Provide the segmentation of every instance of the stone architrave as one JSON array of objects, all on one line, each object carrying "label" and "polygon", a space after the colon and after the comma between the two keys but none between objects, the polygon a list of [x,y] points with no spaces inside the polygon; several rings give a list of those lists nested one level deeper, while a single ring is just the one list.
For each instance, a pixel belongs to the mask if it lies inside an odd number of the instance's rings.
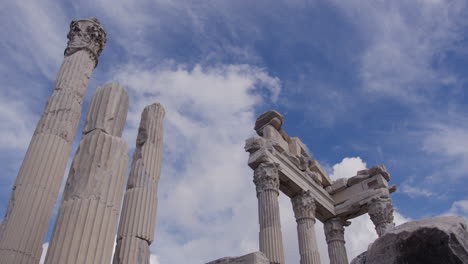
[{"label": "stone architrave", "polygon": [[49,97],[43,113],[34,133],[13,187],[6,213],[3,221],[0,225],[0,264],[7,264],[38,263],[41,255],[43,242],[55,202],[57,198],[80,117],[82,106],[83,97],[88,85],[89,78],[105,45],[106,39],[106,33],[96,18],[89,18],[70,22],[70,31],[67,36],[69,40],[64,53],[65,56],[54,85],[52,95]]},{"label": "stone architrave", "polygon": [[390,198],[380,197],[381,198],[376,198],[371,201],[368,205],[368,213],[371,219],[375,226],[376,231],[379,237],[386,233],[389,229],[390,230],[395,227],[393,212],[394,211],[391,200]]},{"label": "stone architrave", "polygon": [[341,219],[342,218],[336,217],[330,219],[324,223],[324,228],[328,249],[330,264],[348,264],[347,251],[346,253],[344,234],[344,226],[348,226],[350,223]]},{"label": "stone architrave", "polygon": [[125,90],[116,83],[109,83],[97,89],[92,98],[89,106],[83,130],[83,135],[72,163],[45,260],[46,264],[77,263],[97,264],[104,263],[111,263],[113,243],[115,238],[119,211],[121,203],[128,161],[127,144],[121,137],[128,110],[128,96]]},{"label": "stone architrave", "polygon": [[315,214],[316,206],[315,201],[310,191],[305,191],[295,196],[291,199],[293,207],[294,214],[296,219],[299,245],[300,259],[300,264],[320,264],[320,257],[319,253],[316,239],[315,226]]},{"label": "stone architrave", "polygon": [[158,103],[147,106],[142,113],[138,135],[130,173],[128,180],[121,214],[113,263],[115,264],[126,263],[149,263],[149,259],[150,255],[149,248],[154,239],[154,233],[156,221],[157,199],[157,191],[161,168],[163,141],[163,121],[165,113],[164,108]]},{"label": "stone architrave", "polygon": [[284,264],[284,253],[281,228],[278,198],[280,185],[278,171],[278,164],[270,162],[261,163],[254,171],[254,184],[255,182],[258,201],[259,220],[260,228],[259,237],[260,247],[260,251],[265,254],[272,264]]}]

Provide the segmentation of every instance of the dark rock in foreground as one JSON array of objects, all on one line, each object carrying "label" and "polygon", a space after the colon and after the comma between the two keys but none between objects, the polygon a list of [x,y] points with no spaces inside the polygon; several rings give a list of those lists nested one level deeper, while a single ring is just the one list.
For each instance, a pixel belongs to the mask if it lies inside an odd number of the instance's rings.
[{"label": "dark rock in foreground", "polygon": [[468,264],[468,230],[466,221],[462,217],[456,216],[443,216],[445,217],[430,218],[409,222],[396,227],[379,238],[370,246],[369,250],[355,258],[351,263],[354,264],[420,264]]}]

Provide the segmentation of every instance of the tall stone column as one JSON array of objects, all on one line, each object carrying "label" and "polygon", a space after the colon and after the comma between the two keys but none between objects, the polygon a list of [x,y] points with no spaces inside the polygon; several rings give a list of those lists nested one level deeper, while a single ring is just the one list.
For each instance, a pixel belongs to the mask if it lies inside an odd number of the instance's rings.
[{"label": "tall stone column", "polygon": [[83,97],[86,90],[91,73],[97,64],[97,60],[106,43],[106,34],[96,18],[71,21],[67,47],[65,51],[65,56],[54,85],[52,94],[48,100],[41,118],[34,133],[15,182],[4,219],[0,226],[0,264],[38,263],[41,255],[43,241],[45,237],[54,205],[57,198],[80,117]]},{"label": "tall stone column", "polygon": [[266,162],[261,164],[254,170],[254,182],[256,187],[258,203],[260,231],[259,233],[260,251],[265,254],[272,264],[285,264],[280,218],[278,198],[279,192],[279,186],[278,163]]},{"label": "tall stone column", "polygon": [[126,263],[145,263],[149,264],[149,259],[150,255],[149,248],[154,239],[154,233],[156,220],[157,200],[157,189],[160,176],[163,142],[163,120],[165,113],[163,107],[159,104],[153,104],[146,107],[142,113],[137,140],[126,191],[120,219],[117,241],[113,262],[115,264]]},{"label": "tall stone column", "polygon": [[392,203],[390,198],[382,197],[380,198],[376,198],[372,200],[368,206],[368,213],[371,219],[375,226],[376,231],[379,237],[386,233],[389,230],[395,227],[394,219],[393,214],[393,208]]},{"label": "tall stone column", "polygon": [[315,214],[316,206],[315,201],[309,190],[299,194],[292,198],[292,202],[294,213],[296,219],[299,245],[300,259],[300,264],[320,264],[320,257],[317,244],[315,230]]},{"label": "tall stone column", "polygon": [[324,228],[326,239],[328,245],[328,249],[330,264],[348,264],[347,251],[346,253],[344,234],[344,226],[348,226],[350,223],[341,219],[337,217],[336,218],[332,218],[328,220],[324,223]]},{"label": "tall stone column", "polygon": [[98,264],[111,262],[112,256],[113,243],[117,230],[117,224],[120,206],[122,201],[123,191],[128,162],[127,144],[121,137],[128,110],[128,96],[125,90],[116,83],[109,83],[97,89],[92,98],[89,106],[83,130],[83,135],[72,163],[47,253],[45,263],[49,264],[76,263]]}]

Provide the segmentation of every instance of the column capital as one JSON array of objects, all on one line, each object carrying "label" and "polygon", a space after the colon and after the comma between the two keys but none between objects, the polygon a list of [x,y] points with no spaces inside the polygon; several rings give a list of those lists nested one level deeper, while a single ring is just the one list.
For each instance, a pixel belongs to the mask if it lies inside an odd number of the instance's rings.
[{"label": "column capital", "polygon": [[390,198],[382,197],[374,198],[368,205],[368,213],[371,219],[375,226],[375,228],[379,237],[395,226],[394,222],[393,211],[394,211],[391,200]]},{"label": "column capital", "polygon": [[90,53],[91,57],[94,61],[96,66],[98,62],[98,58],[104,48],[107,39],[105,31],[99,22],[96,18],[87,18],[85,19],[75,20],[70,23],[70,30],[67,36],[68,40],[67,47],[64,52],[64,56],[69,56],[80,50],[85,50]]},{"label": "column capital", "polygon": [[272,190],[279,193],[279,188],[280,184],[278,170],[279,164],[272,162],[266,162],[260,164],[254,171],[254,181],[256,188],[257,194],[263,192],[267,190]]},{"label": "column capital", "polygon": [[324,223],[324,227],[327,244],[328,243],[335,241],[339,241],[345,243],[344,234],[344,227],[350,225],[350,221],[346,221],[339,217],[335,217],[328,220]]},{"label": "column capital", "polygon": [[297,221],[304,218],[310,218],[314,220],[315,220],[315,215],[316,205],[315,200],[312,195],[310,191],[306,191],[302,192],[301,193],[295,196],[291,199],[292,201],[293,209],[296,220]]}]

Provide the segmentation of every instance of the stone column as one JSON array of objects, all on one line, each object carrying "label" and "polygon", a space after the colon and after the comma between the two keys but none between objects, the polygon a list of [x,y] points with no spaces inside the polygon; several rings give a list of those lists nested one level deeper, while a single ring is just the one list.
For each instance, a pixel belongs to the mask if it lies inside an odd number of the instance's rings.
[{"label": "stone column", "polygon": [[294,213],[296,219],[299,245],[300,259],[300,264],[320,264],[320,257],[317,244],[315,230],[315,214],[316,206],[315,201],[310,192],[311,191],[307,191],[299,194],[292,198],[292,202]]},{"label": "stone column", "polygon": [[332,218],[328,220],[324,223],[324,227],[326,239],[328,245],[328,249],[330,264],[348,264],[347,251],[346,253],[344,234],[344,226],[347,226],[351,223],[344,221],[340,218],[336,217],[337,218]]},{"label": "stone column", "polygon": [[280,185],[278,171],[278,163],[266,162],[261,164],[254,170],[254,182],[256,187],[258,202],[259,218],[260,230],[259,235],[260,251],[264,253],[270,261],[270,263],[279,264],[285,264],[280,218],[278,198]]},{"label": "stone column", "polygon": [[69,41],[65,53],[64,60],[55,82],[52,94],[48,100],[41,118],[34,133],[15,182],[4,219],[0,226],[0,264],[21,263],[38,263],[41,255],[43,241],[45,237],[52,212],[65,171],[72,144],[80,118],[83,97],[86,90],[91,73],[97,64],[97,60],[106,43],[106,34],[96,18],[71,21],[68,37]]},{"label": "stone column", "polygon": [[392,203],[390,198],[382,197],[380,198],[376,198],[372,200],[368,206],[368,213],[371,219],[375,226],[376,231],[379,237],[386,233],[389,230],[395,227],[395,223],[393,221],[394,217],[393,216],[393,208]]},{"label": "stone column", "polygon": [[111,262],[113,245],[117,229],[118,216],[121,203],[128,161],[127,144],[121,137],[128,110],[128,95],[122,87],[115,83],[109,83],[97,89],[92,98],[88,110],[83,131],[83,135],[72,163],[46,256],[45,263],[49,264],[76,263],[98,264]]},{"label": "stone column", "polygon": [[117,241],[113,262],[114,264],[127,263],[149,263],[149,259],[150,255],[149,248],[154,239],[154,233],[156,221],[157,197],[157,189],[160,176],[163,142],[163,120],[165,113],[163,107],[159,104],[153,104],[146,107],[142,114],[137,140],[126,191],[120,219]]}]

